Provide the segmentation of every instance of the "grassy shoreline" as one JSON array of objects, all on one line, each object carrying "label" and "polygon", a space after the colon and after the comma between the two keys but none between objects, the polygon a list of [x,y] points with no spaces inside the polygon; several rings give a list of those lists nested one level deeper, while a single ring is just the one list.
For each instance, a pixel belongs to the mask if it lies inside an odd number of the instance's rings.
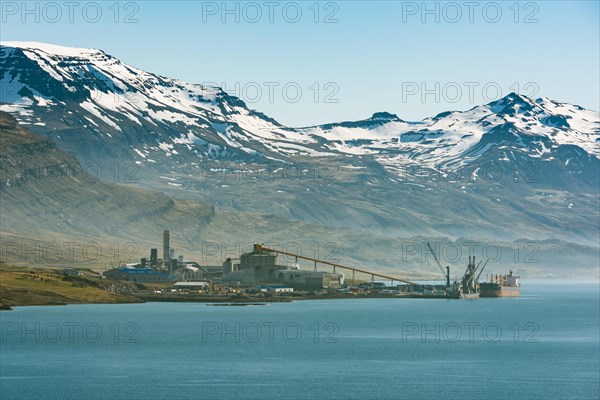
[{"label": "grassy shoreline", "polygon": [[115,282],[99,279],[91,270],[88,276],[74,277],[62,275],[60,269],[15,267],[2,264],[0,268],[0,310],[9,310],[16,306],[51,305],[81,304],[128,303],[142,302],[136,295],[136,286],[128,282]]}]

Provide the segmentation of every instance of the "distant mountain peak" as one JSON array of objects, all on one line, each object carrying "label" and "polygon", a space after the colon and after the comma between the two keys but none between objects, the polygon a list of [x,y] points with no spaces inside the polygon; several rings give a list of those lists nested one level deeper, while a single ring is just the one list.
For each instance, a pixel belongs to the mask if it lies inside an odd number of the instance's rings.
[{"label": "distant mountain peak", "polygon": [[377,112],[372,115],[368,120],[385,121],[398,121],[402,122],[402,120],[395,114],[387,112],[383,111],[385,112]]},{"label": "distant mountain peak", "polygon": [[23,50],[33,50],[42,51],[46,53],[61,56],[77,56],[93,54],[105,54],[103,50],[92,48],[85,48],[71,47],[32,41],[0,41],[0,46],[16,48]]},{"label": "distant mountain peak", "polygon": [[524,95],[521,95],[515,92],[510,92],[510,93],[502,98],[508,101],[519,102],[531,102],[530,98]]},{"label": "distant mountain peak", "polygon": [[501,114],[515,115],[515,114],[524,112],[532,110],[536,105],[536,103],[524,95],[520,95],[514,92],[512,92],[502,98],[492,102],[488,104],[493,112]]}]

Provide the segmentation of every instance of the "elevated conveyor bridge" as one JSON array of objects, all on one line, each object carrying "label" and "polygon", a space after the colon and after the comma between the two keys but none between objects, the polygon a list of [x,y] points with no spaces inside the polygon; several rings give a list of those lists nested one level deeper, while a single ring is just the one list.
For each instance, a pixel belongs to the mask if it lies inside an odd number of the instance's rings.
[{"label": "elevated conveyor bridge", "polygon": [[417,285],[417,283],[411,281],[388,275],[362,269],[346,266],[340,264],[317,259],[300,255],[279,250],[271,249],[266,247],[261,244],[254,244],[254,252],[267,252],[280,254],[293,257],[297,260],[301,259],[313,262],[315,271],[317,270],[317,264],[322,264],[332,266],[335,273],[337,268],[345,270],[352,271],[352,281],[354,285],[355,272],[371,276],[371,280],[374,281],[376,277],[391,281],[391,283],[398,282],[404,283],[408,285]]}]

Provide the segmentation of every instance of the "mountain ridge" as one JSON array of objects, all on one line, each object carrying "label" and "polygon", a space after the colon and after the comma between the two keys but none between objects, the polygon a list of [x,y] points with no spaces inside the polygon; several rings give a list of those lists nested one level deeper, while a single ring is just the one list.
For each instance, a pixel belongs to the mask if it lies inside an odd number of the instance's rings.
[{"label": "mountain ridge", "polygon": [[[226,94],[221,88],[192,84],[143,71],[125,64],[101,50],[91,49],[71,49],[66,47],[34,43],[5,42],[2,59],[6,62],[17,49],[26,58],[40,66],[41,72],[46,72],[53,87],[32,87],[35,83],[15,79],[14,68],[4,68],[3,85],[16,85],[10,103],[24,114],[29,99],[34,107],[52,100],[52,90],[58,90],[58,95],[65,97],[65,90],[83,96],[81,104],[90,123],[105,124],[117,131],[121,130],[118,118],[113,118],[113,111],[139,125],[141,116],[155,125],[162,123],[181,124],[188,128],[213,133],[211,143],[245,151],[250,155],[257,155],[256,151],[266,156],[275,154],[279,157],[303,152],[308,155],[328,156],[333,154],[374,154],[376,147],[388,147],[411,151],[410,146],[395,146],[385,140],[413,134],[420,131],[434,137],[437,133],[445,139],[455,142],[454,148],[472,145],[455,137],[471,130],[479,138],[490,125],[510,122],[525,132],[534,128],[540,133],[551,137],[557,145],[573,142],[598,158],[600,151],[594,145],[600,136],[600,120],[596,112],[542,98],[535,100],[513,93],[485,105],[477,106],[465,111],[451,111],[415,122],[407,122],[388,112],[377,112],[365,120],[338,122],[303,128],[284,127],[275,120],[255,110],[250,110],[240,98]],[[359,140],[371,140],[371,146],[367,143],[347,145],[347,141]],[[36,90],[45,89],[43,99],[36,99]],[[167,146],[185,138],[172,137]],[[255,141],[262,141],[268,149],[261,149]],[[60,91],[55,82],[62,82]],[[318,145],[323,139],[330,143]],[[565,114],[556,114],[560,108]],[[223,124],[213,126],[212,121]],[[70,86],[69,80],[78,84]],[[444,161],[436,157],[435,162]],[[451,152],[444,157],[455,155]]]}]

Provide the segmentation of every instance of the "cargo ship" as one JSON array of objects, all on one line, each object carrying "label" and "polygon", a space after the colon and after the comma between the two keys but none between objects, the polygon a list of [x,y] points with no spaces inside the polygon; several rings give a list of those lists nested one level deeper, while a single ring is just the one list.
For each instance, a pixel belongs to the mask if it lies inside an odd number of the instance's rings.
[{"label": "cargo ship", "polygon": [[491,275],[489,281],[490,282],[484,282],[479,284],[480,293],[480,297],[518,297],[520,294],[520,276],[515,276],[511,270],[508,275]]}]

